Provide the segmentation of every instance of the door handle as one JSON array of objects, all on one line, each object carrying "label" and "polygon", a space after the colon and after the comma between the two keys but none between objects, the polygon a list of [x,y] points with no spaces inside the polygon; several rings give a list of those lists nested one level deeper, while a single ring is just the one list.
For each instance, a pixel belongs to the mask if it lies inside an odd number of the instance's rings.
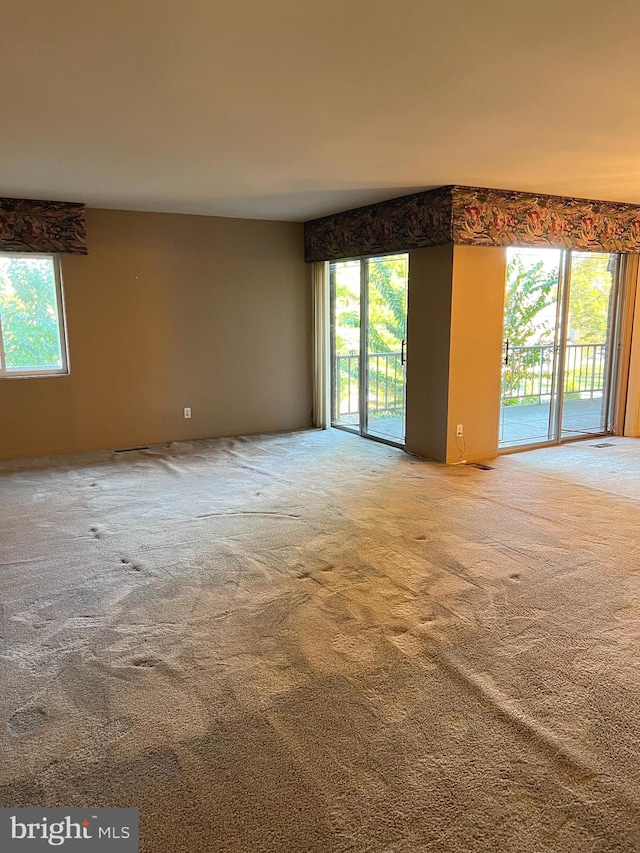
[{"label": "door handle", "polygon": [[405,341],[404,338],[401,342],[401,365],[405,365]]},{"label": "door handle", "polygon": [[504,364],[508,366],[509,348],[509,340],[508,338],[505,342],[505,349]]}]

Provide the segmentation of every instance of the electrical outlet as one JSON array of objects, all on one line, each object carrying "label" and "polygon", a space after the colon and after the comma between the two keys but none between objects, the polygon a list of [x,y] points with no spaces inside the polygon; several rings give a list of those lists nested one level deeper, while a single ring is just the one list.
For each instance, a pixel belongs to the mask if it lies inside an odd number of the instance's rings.
[{"label": "electrical outlet", "polygon": [[191,412],[191,408],[189,407],[185,407],[184,410],[184,418],[186,419],[190,419],[192,415]]},{"label": "electrical outlet", "polygon": [[456,428],[456,438],[464,437],[463,436],[463,426],[462,424],[458,424]]}]

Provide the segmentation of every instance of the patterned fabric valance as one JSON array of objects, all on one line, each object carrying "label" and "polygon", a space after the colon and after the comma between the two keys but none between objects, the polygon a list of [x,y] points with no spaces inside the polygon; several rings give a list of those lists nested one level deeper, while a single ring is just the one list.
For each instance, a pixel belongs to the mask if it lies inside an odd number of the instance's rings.
[{"label": "patterned fabric valance", "polygon": [[590,251],[640,253],[640,206],[628,204],[508,191],[455,186],[449,186],[404,197],[310,221],[305,224],[305,257],[308,262],[406,250],[428,246],[458,244],[485,246],[519,246],[564,248]]},{"label": "patterned fabric valance", "polygon": [[0,198],[0,251],[23,252],[87,254],[85,217],[83,204],[60,202],[4,198]]},{"label": "patterned fabric valance", "polygon": [[451,243],[452,196],[449,187],[415,194],[321,218],[305,223],[305,257],[308,262],[330,260],[384,252],[403,251],[409,248],[417,248]]}]

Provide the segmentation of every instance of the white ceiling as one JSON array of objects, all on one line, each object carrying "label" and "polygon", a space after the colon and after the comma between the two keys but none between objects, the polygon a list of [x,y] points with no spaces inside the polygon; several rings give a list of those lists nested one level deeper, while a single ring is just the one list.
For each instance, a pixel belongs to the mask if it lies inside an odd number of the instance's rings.
[{"label": "white ceiling", "polygon": [[83,201],[92,206],[277,219],[305,219],[422,189],[453,183],[564,194],[640,203],[640,2],[634,0],[348,0],[0,0],[0,81],[0,195]]}]

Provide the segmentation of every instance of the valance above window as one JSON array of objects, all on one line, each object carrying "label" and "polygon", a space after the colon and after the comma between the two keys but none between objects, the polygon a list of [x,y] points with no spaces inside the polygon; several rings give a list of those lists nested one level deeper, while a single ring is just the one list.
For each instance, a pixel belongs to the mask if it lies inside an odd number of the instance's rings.
[{"label": "valance above window", "polygon": [[0,251],[17,252],[87,254],[87,244],[84,205],[77,203],[6,198],[0,198]]},{"label": "valance above window", "polygon": [[305,256],[308,263],[369,255],[389,253],[440,245],[549,247],[582,251],[640,253],[640,205],[453,185],[406,196],[305,222]]}]

